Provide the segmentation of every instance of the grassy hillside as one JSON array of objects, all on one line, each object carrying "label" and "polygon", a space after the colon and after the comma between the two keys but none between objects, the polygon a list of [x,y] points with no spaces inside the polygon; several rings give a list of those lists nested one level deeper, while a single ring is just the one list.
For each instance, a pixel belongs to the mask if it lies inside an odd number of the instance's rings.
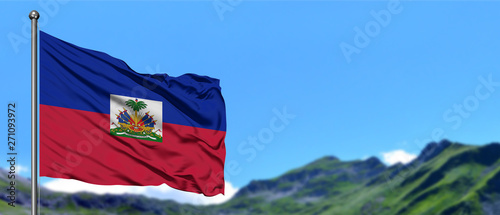
[{"label": "grassy hillside", "polygon": [[[222,212],[230,214],[346,214],[498,214],[500,199],[500,144],[491,144],[484,146],[470,146],[444,141],[439,144],[429,147],[414,161],[407,165],[397,165],[390,167],[382,167],[383,171],[377,172],[381,164],[376,162],[374,158],[364,161],[341,162],[336,159],[323,158],[304,167],[289,172],[275,179],[263,181],[255,181],[240,191],[234,199],[222,205],[216,207]],[[300,187],[296,191],[288,193],[281,198],[272,198],[277,194],[284,193],[286,187]],[[295,177],[294,183],[283,179],[297,176],[301,172],[303,177]],[[272,181],[282,181],[286,185],[272,186]]]}]

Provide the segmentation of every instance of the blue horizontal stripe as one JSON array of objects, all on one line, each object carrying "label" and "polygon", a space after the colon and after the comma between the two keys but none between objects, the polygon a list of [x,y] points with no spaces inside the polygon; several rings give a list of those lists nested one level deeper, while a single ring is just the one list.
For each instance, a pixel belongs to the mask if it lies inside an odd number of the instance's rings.
[{"label": "blue horizontal stripe", "polygon": [[110,94],[161,101],[163,105],[163,122],[222,131],[226,130],[225,106],[218,79],[192,74],[187,74],[177,77],[171,77],[166,74],[141,74],[134,71],[123,61],[110,56],[105,53],[82,48],[59,39],[41,31],[40,36],[40,104],[94,112],[110,114]]}]

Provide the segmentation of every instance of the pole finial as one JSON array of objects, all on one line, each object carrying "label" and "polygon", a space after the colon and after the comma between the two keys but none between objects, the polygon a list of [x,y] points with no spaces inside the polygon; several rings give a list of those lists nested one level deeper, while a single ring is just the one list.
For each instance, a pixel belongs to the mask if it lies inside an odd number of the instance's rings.
[{"label": "pole finial", "polygon": [[36,19],[37,21],[40,16],[38,12],[39,11],[33,10],[32,10],[29,15],[30,20],[31,19]]}]

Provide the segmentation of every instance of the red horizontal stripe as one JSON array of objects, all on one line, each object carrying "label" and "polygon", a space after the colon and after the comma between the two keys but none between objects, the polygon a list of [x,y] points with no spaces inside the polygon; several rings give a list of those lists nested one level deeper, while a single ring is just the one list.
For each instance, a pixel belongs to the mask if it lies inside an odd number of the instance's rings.
[{"label": "red horizontal stripe", "polygon": [[171,187],[182,190],[199,193],[203,193],[209,197],[224,192],[223,172],[225,156],[224,131],[220,131],[173,124],[163,123],[163,142],[157,142],[110,135],[110,115],[45,105],[40,105],[40,175],[49,177],[75,179],[94,184],[107,185],[160,185],[165,183]]}]

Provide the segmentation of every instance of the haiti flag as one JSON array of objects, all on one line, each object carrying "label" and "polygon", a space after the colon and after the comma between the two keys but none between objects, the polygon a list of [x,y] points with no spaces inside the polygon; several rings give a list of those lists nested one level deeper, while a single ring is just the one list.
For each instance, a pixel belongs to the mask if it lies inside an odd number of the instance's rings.
[{"label": "haiti flag", "polygon": [[40,137],[40,175],[55,178],[75,179],[89,183],[103,185],[160,185],[164,183],[173,188],[213,196],[224,192],[224,174],[226,121],[225,106],[218,79],[192,74],[187,74],[177,77],[171,77],[165,74],[141,74],[134,71],[123,61],[112,57],[105,53],[82,48],[54,37],[44,32],[40,32],[40,74],[39,105],[40,121],[39,125]]}]

